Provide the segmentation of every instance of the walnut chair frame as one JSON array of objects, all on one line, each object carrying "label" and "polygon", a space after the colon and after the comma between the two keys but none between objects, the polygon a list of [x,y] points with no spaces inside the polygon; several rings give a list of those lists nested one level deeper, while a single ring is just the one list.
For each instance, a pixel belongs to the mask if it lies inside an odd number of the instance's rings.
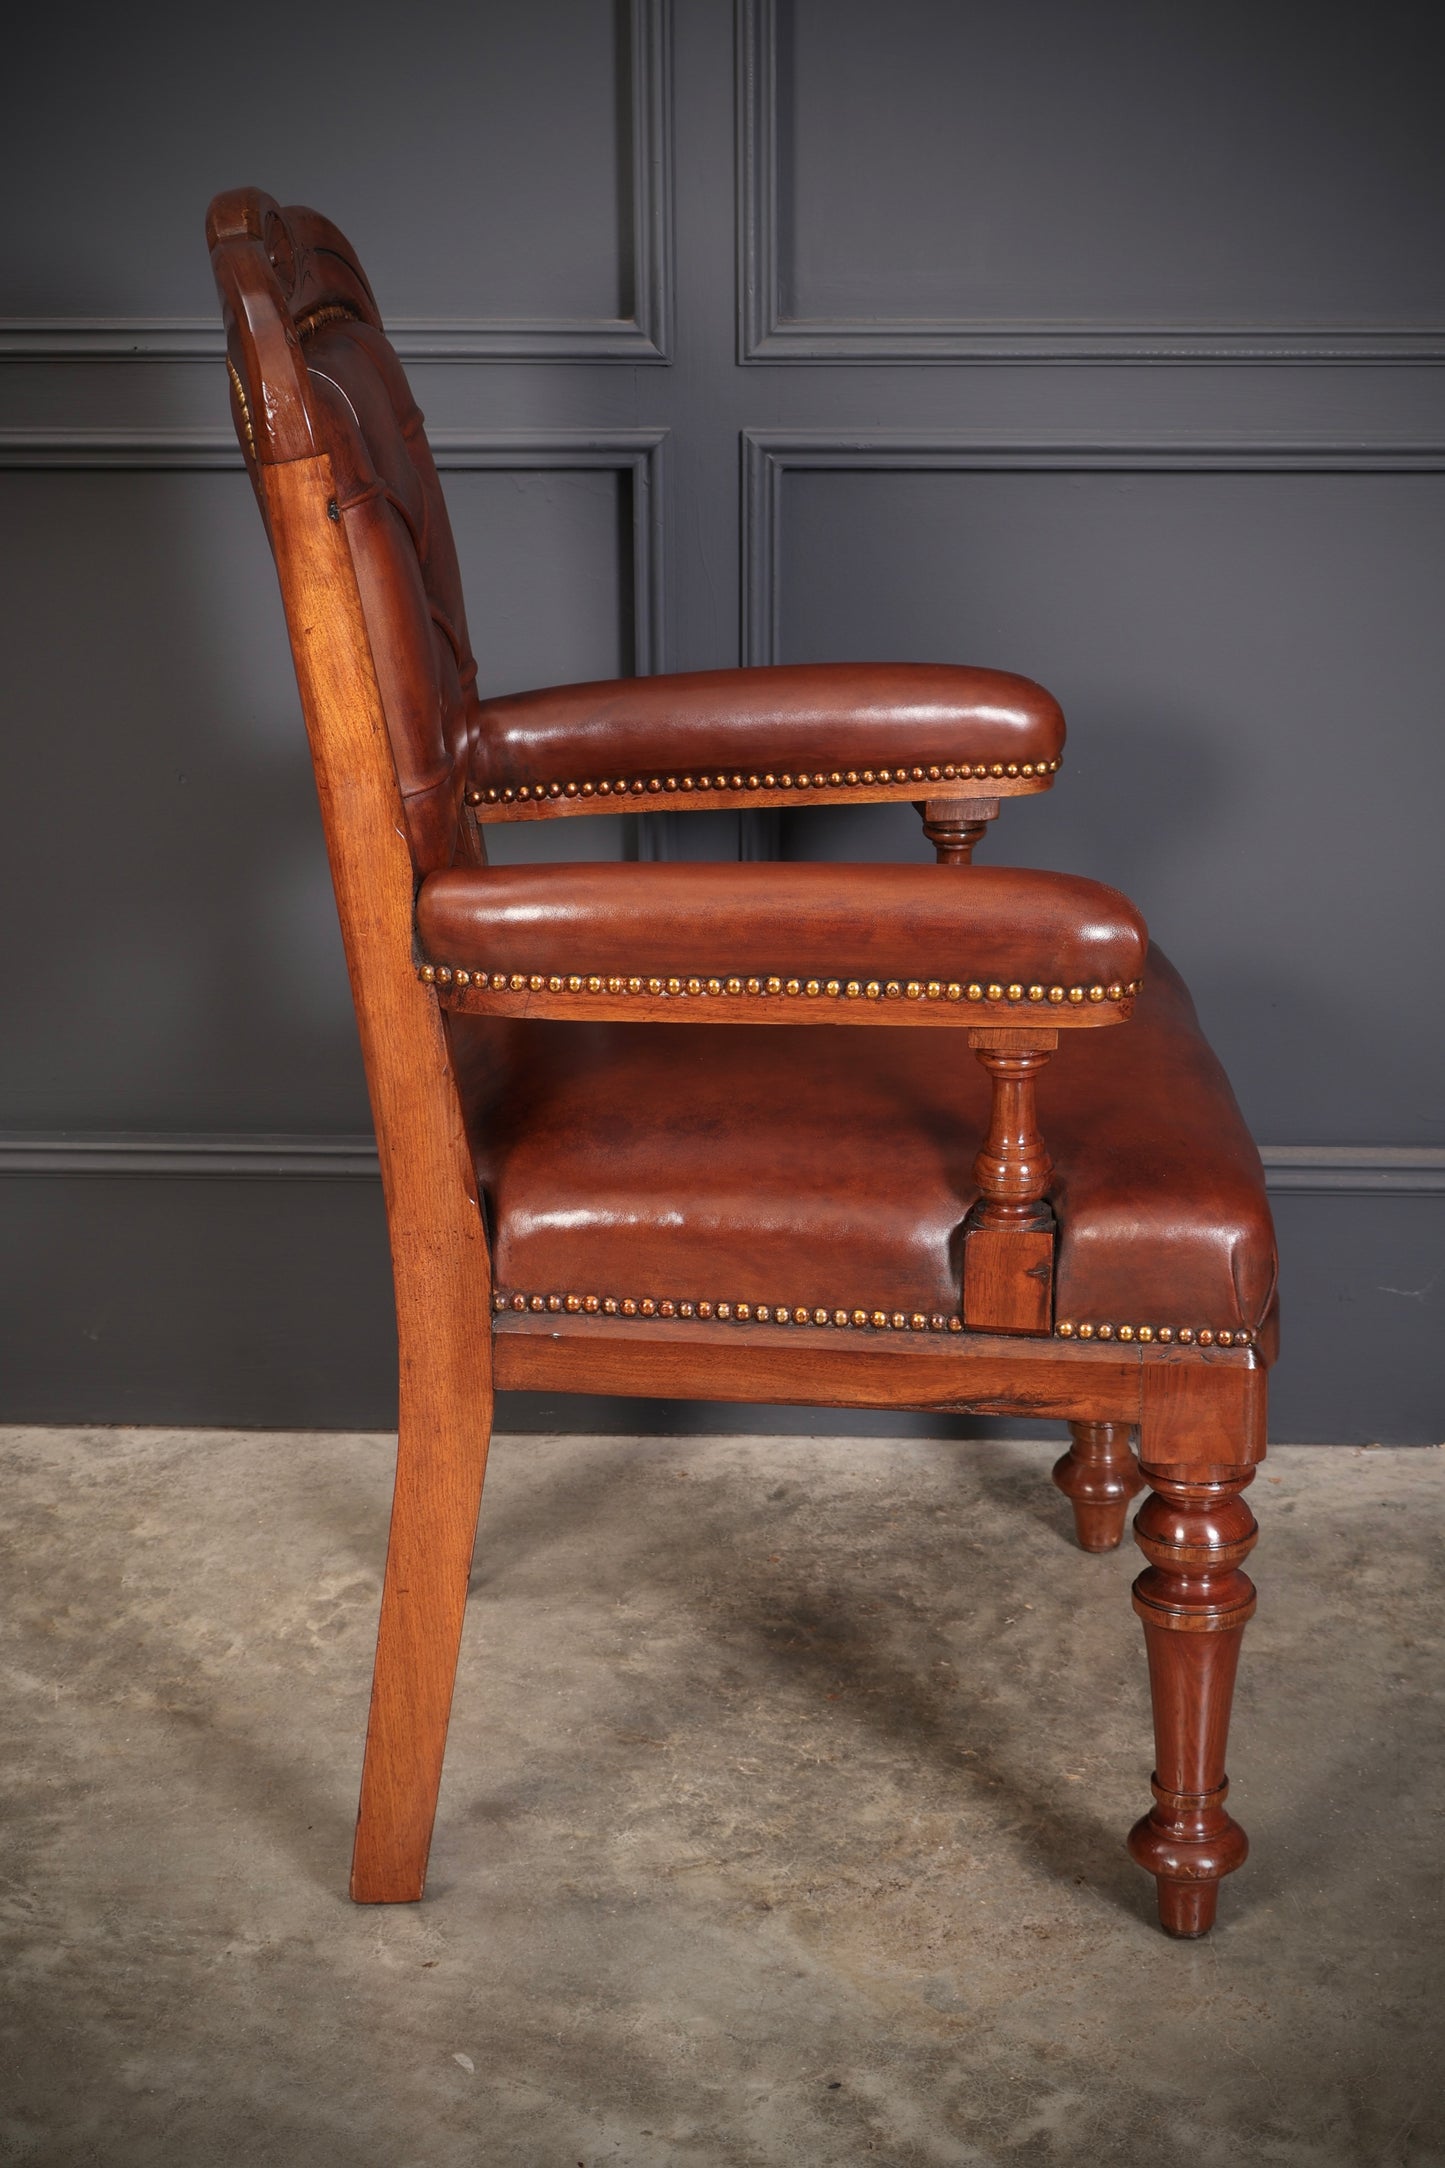
[{"label": "walnut chair frame", "polygon": [[[637,736],[664,685],[670,714],[698,701],[727,718],[789,673],[731,672],[618,687],[611,724],[577,747],[509,769],[482,732],[450,548],[436,476],[365,278],[347,242],[323,219],[247,189],[216,198],[207,231],[226,323],[234,419],[275,554],[312,754],[379,1146],[394,1272],[400,1375],[397,1473],[352,1878],[359,1902],[411,1901],[423,1893],[496,1388],[937,1410],[1063,1419],[1074,1441],[1054,1472],[1087,1551],[1117,1547],[1130,1498],[1149,1486],[1135,1529],[1148,1564],[1133,1589],[1147,1642],[1156,1740],[1155,1802],[1128,1839],[1135,1859],[1157,1878],[1161,1924],[1176,1936],[1208,1930],[1221,1878],[1244,1860],[1247,1840],[1226,1808],[1225,1740],[1240,1639],[1256,1599],[1242,1566],[1257,1533],[1244,1493],[1262,1456],[1273,1303],[1251,1325],[1055,1318],[1050,1163],[1035,1114],[1035,1076],[1073,1033],[1130,1027],[1143,929],[1111,891],[1113,916],[1099,976],[1080,966],[1083,904],[1061,877],[970,869],[973,846],[1006,799],[1048,789],[1059,766],[1062,720],[1038,693],[1029,738],[999,740],[978,697],[948,740],[868,765],[737,756],[736,741]],[[803,1021],[822,1030],[879,1022],[950,1032],[991,1074],[993,1118],[976,1162],[959,1306],[927,1315],[676,1299],[669,1292],[494,1288],[487,1218],[453,1059],[454,1018],[475,1015],[755,1025]],[[732,883],[749,937],[731,975],[655,928],[629,969],[614,952],[517,951],[518,915],[469,915],[491,821],[558,819],[606,806],[730,806],[910,800],[949,875],[912,868],[903,917],[916,924],[919,897],[998,937],[999,976],[910,977],[898,956],[860,960],[875,868],[680,868]],[[369,426],[317,358],[337,332],[363,339],[388,378],[427,510],[428,612],[450,645],[443,734],[423,760],[398,732],[406,654],[396,588],[364,571],[369,495],[342,474],[351,429]],[[793,877],[797,895],[828,894],[840,970],[830,978],[816,959],[780,974]],[[610,910],[620,882],[669,868],[547,868],[594,880],[581,905],[584,933]],[[795,673],[813,703],[845,715],[867,673]],[[564,718],[575,689],[561,689],[539,713]]]}]

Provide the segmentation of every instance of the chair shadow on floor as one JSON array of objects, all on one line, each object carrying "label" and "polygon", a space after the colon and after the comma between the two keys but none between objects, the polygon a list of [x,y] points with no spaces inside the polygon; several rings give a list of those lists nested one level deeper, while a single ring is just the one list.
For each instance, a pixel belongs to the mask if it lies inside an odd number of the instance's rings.
[{"label": "chair shadow on floor", "polygon": [[[969,1621],[966,1577],[951,1578],[939,1559],[905,1627],[918,1655],[900,1652],[898,1628],[878,1599],[891,1593],[896,1563],[880,1558],[843,1575],[801,1535],[792,1544],[793,1579],[786,1593],[768,1582],[767,1544],[784,1539],[775,1520],[752,1532],[758,1495],[740,1492],[731,1528],[728,1499],[720,1507],[715,1569],[700,1571],[693,1483],[654,1483],[652,1516],[641,1529],[631,1485],[616,1486],[617,1462],[677,1466],[669,1443],[609,1441],[590,1467],[570,1456],[564,1469],[539,1481],[534,1463],[525,1498],[506,1487],[484,1507],[454,1726],[477,1723],[475,1694],[487,1695],[486,1611],[532,1585],[539,1572],[586,1603],[609,1604],[618,1588],[636,1593],[662,1618],[687,1619],[699,1646],[690,1704],[667,1711],[679,1764],[709,1716],[708,1663],[740,1665],[759,1697],[849,1718],[862,1754],[894,1748],[915,1765],[930,1809],[938,1809],[938,1772],[956,1780],[958,1814],[987,1803],[987,1824],[1057,1881],[1085,1885],[1145,1927],[1152,1921],[1153,1889],[1126,1856],[1118,1808],[1105,1815],[1071,1793],[1064,1769],[1089,1750],[1097,1729],[1099,1681],[1080,1665],[1077,1692],[1048,1720],[999,1694],[983,1648],[987,1622]],[[945,1485],[964,1452],[979,1511],[1024,1509],[1062,1551],[1072,1550],[1067,1507],[1047,1481],[1056,1448],[1047,1444],[1024,1472],[995,1448],[910,1441]],[[1137,1673],[1132,1681],[1141,1813],[1148,1797],[1149,1720],[1143,1656],[1126,1594],[1134,1563],[1073,1555],[1085,1592],[1069,1591],[1074,1606],[1093,1605]],[[1030,1565],[1021,1544],[1014,1562],[1019,1601],[1042,1588],[1032,1611],[1038,1628],[1051,1598],[1042,1575],[1025,1588]],[[969,1526],[952,1525],[961,1562],[969,1560]],[[860,1500],[856,1543],[866,1542],[870,1515]],[[738,1480],[734,1466],[719,1473],[712,1497]],[[970,1631],[979,1634],[979,1672],[969,1670]],[[946,1648],[951,1660],[945,1686],[937,1667]],[[475,1799],[467,1818],[487,1812]],[[706,1478],[703,1452],[692,1465]],[[910,1508],[898,1509],[905,1535]]]}]

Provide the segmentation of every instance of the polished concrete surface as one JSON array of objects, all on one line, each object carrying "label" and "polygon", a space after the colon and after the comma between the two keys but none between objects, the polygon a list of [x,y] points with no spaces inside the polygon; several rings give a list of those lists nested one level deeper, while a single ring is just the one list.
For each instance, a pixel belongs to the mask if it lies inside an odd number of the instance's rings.
[{"label": "polished concrete surface", "polygon": [[1167,1942],[1121,1839],[1148,1799],[1148,1720],[1141,1638],[1127,1599],[1137,1553],[1090,1559],[1071,1545],[1046,1446],[849,1439],[500,1438],[494,1450],[430,1888],[421,1907],[354,1909],[343,1895],[389,1486],[389,1443],[371,1436],[95,1431],[4,1432],[0,1809],[0,2162],[359,2168],[849,2168],[1023,2168],[1062,2162],[1213,2168],[1422,2168],[1444,2161],[1439,1683],[1445,1451],[1285,1448],[1257,1482],[1259,1615],[1247,1634],[1230,1773],[1255,1856],[1225,1888],[1217,1933],[1200,1945]]}]

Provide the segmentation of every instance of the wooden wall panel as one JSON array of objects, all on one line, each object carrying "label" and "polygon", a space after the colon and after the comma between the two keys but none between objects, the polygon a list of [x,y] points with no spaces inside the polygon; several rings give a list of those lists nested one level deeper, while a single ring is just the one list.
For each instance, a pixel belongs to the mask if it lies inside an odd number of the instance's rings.
[{"label": "wooden wall panel", "polygon": [[[14,816],[0,881],[3,1415],[225,1423],[390,1420],[385,1265],[354,1039],[270,566],[231,436],[200,222],[212,191],[250,181],[337,216],[372,270],[448,471],[486,689],[585,673],[888,651],[997,661],[1057,683],[1074,729],[1057,793],[1006,815],[991,854],[1082,868],[1131,887],[1189,968],[1264,1146],[1285,1248],[1285,1348],[1274,1399],[1277,1436],[1440,1439],[1438,1251],[1445,1179],[1436,1042],[1442,329],[1436,16],[1395,1],[1349,18],[1295,6],[1184,10],[1032,0],[1008,10],[869,0],[424,0],[406,19],[325,0],[287,17],[265,79],[231,17],[29,13],[6,48],[23,99],[9,138],[26,201],[0,250],[0,504],[6,515],[3,783]],[[515,830],[499,853],[918,855],[910,815],[666,818]],[[638,1422],[642,1411],[547,1403],[508,1421]],[[658,1418],[685,1427],[810,1418],[680,1409]]]},{"label": "wooden wall panel", "polygon": [[[1419,1133],[1421,1079],[1445,1063],[1445,976],[1436,932],[1445,884],[1431,869],[1435,808],[1445,796],[1445,739],[1418,731],[1445,677],[1445,620],[1429,605],[1435,567],[1445,560],[1445,455],[1288,448],[1001,450],[944,441],[893,442],[756,441],[753,592],[763,598],[757,642],[780,661],[913,653],[1003,664],[1020,654],[1062,700],[1072,733],[1063,771],[1048,798],[1006,812],[987,845],[992,857],[1080,872],[1122,886],[1185,973],[1258,1137],[1300,1143],[1409,1144]],[[788,856],[928,855],[907,809],[880,818],[821,809],[787,815],[783,849]],[[1332,881],[1300,877],[1323,835],[1349,836],[1347,862]],[[1424,871],[1418,909],[1400,911],[1400,865]],[[1345,990],[1355,1029],[1339,1028]]]},{"label": "wooden wall panel", "polygon": [[[6,802],[31,809],[0,864],[0,920],[12,929],[10,1023],[0,1043],[0,1130],[347,1132],[369,1118],[310,773],[271,565],[233,443],[159,433],[111,440],[0,438],[0,629],[18,713],[0,743]],[[474,639],[497,689],[648,667],[656,634],[658,432],[441,437],[438,450],[464,556]],[[618,857],[630,841],[618,819],[575,824],[569,854]],[[499,859],[527,851],[508,831]]]},{"label": "wooden wall panel", "polygon": [[1364,24],[1314,11],[1233,0],[1190,14],[1123,0],[1097,7],[952,8],[924,0],[744,0],[738,81],[746,278],[752,291],[741,345],[745,357],[771,360],[1296,359],[1439,357],[1445,350],[1445,286],[1431,238],[1445,170],[1432,104],[1443,46],[1431,11],[1395,4]]},{"label": "wooden wall panel", "polygon": [[367,234],[366,263],[408,358],[661,361],[670,335],[668,12],[663,0],[488,0],[484,7],[421,4],[406,19],[376,4],[293,9],[255,67],[257,31],[216,10],[88,10],[78,26],[32,10],[7,40],[7,70],[39,94],[17,105],[7,143],[18,170],[47,175],[0,248],[0,353],[63,357],[219,353],[220,345],[200,223],[212,193],[261,174],[279,200],[323,204],[345,231]]}]

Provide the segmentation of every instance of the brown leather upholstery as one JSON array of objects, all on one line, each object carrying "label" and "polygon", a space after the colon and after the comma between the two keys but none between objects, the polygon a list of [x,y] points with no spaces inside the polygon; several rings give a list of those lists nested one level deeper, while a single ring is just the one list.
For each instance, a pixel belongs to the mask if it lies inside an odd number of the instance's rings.
[{"label": "brown leather upholstery", "polygon": [[[958,1314],[962,1221],[976,1193],[970,1168],[988,1117],[988,1080],[954,1032],[568,1024],[454,1019],[471,1132],[493,1236],[497,1285],[504,1291],[815,1307],[885,1313]],[[1259,1159],[1222,1071],[1202,1036],[1186,989],[1164,957],[1151,950],[1133,1022],[1114,1030],[1067,1036],[1039,1082],[1041,1122],[1056,1164],[1051,1194],[1060,1225],[1055,1314],[1060,1322],[1257,1332],[1272,1304],[1276,1260]]]},{"label": "brown leather upholstery", "polygon": [[360,322],[333,318],[303,340],[322,436],[336,473],[338,510],[345,525],[372,637],[371,643],[415,857],[426,870],[473,856],[465,823],[459,818],[467,757],[476,724],[476,663],[470,650],[458,563],[440,486],[416,405],[392,349],[383,334]]},{"label": "brown leather upholstery", "polygon": [[1129,985],[1142,973],[1146,939],[1142,918],[1119,892],[1079,877],[1014,869],[818,864],[693,865],[605,863],[457,869],[431,874],[420,891],[417,916],[422,953],[433,961],[473,971],[764,973],[879,976]]},{"label": "brown leather upholstery", "polygon": [[[470,824],[459,818],[467,757],[476,721],[476,664],[469,645],[460,575],[444,498],[411,388],[384,331],[373,294],[348,242],[328,220],[300,206],[284,211],[257,191],[242,191],[214,202],[208,224],[214,266],[226,305],[233,411],[253,479],[259,483],[258,464],[325,451],[333,461],[338,516],[345,528],[361,593],[413,855],[424,870],[478,857]],[[277,281],[284,292],[305,368],[300,402],[296,401],[294,351],[276,354],[274,320],[257,306],[257,290]],[[266,397],[255,395],[258,377],[266,381]]]},{"label": "brown leather upholstery", "polygon": [[904,761],[927,768],[962,762],[1041,769],[1058,763],[1065,738],[1059,705],[1041,686],[1011,673],[941,664],[864,663],[777,666],[582,684],[518,694],[482,703],[473,758],[472,784],[479,790],[538,783],[592,783],[616,777],[708,770],[860,769]]},{"label": "brown leather upholstery", "polygon": [[[207,223],[226,322],[233,410],[277,557],[360,1027],[392,1240],[400,1364],[398,1462],[351,1889],[365,1903],[421,1896],[480,1500],[494,1386],[1051,1413],[1068,1421],[1074,1443],[1055,1471],[1086,1549],[1112,1548],[1141,1480],[1153,1490],[1135,1525],[1148,1565],[1133,1589],[1148,1641],[1156,1746],[1153,1810],[1130,1834],[1171,1934],[1200,1935],[1247,1840],[1224,1806],[1229,1692],[1254,1589],[1240,1569],[1256,1533],[1242,1493],[1264,1448],[1264,1365],[1273,1351],[1274,1253],[1258,1158],[1176,975],[1154,956],[1133,1004],[1143,926],[1114,892],[1050,875],[968,871],[962,862],[999,799],[1049,787],[1063,735],[1057,706],[1025,679],[931,666],[846,665],[567,688],[478,704],[445,508],[415,408],[353,252],[326,221],[248,189],[217,199]],[[617,799],[632,801],[916,797],[945,866],[482,869],[468,801],[526,821]]]}]

